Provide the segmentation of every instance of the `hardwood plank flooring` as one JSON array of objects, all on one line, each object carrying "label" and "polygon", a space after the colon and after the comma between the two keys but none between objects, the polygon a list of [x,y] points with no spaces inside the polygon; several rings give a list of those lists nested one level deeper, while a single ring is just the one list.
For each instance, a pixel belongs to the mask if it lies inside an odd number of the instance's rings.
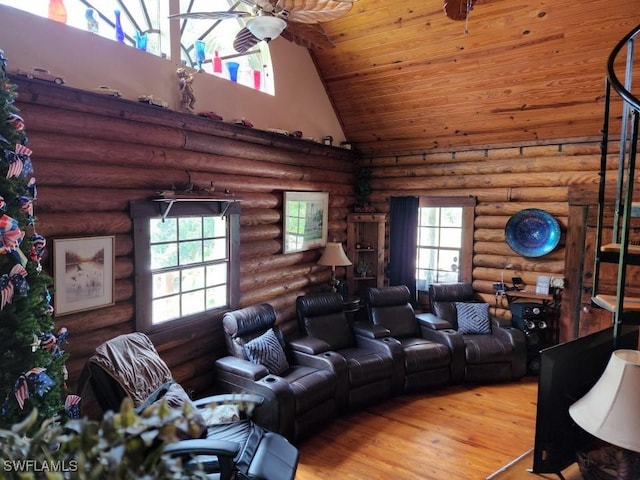
[{"label": "hardwood plank flooring", "polygon": [[537,393],[537,377],[526,377],[520,381],[508,384],[451,386],[426,393],[397,396],[359,412],[338,417],[324,429],[300,444],[300,460],[296,480],[334,479],[347,480],[399,480],[412,479],[435,480],[463,480],[484,479],[492,473],[533,447],[534,442]]}]

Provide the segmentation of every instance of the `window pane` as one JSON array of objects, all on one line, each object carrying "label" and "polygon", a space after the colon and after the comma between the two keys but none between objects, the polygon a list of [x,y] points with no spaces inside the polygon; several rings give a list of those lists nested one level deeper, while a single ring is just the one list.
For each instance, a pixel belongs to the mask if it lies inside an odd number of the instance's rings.
[{"label": "window pane", "polygon": [[192,241],[188,242],[181,242],[179,247],[180,251],[180,265],[186,265],[201,262],[203,261],[202,245],[202,241]]},{"label": "window pane", "polygon": [[440,250],[438,269],[444,271],[457,272],[459,268],[459,251]]},{"label": "window pane", "polygon": [[179,271],[164,272],[166,273],[153,274],[153,286],[152,297],[157,298],[179,293],[180,289],[180,275]]},{"label": "window pane", "polygon": [[227,243],[226,239],[217,239],[215,240],[208,240],[204,241],[204,260],[207,261],[222,260],[227,258]]},{"label": "window pane", "polygon": [[419,233],[418,244],[422,246],[439,246],[439,228],[427,228],[421,227],[423,228],[419,228]]},{"label": "window pane", "polygon": [[204,267],[198,267],[194,268],[186,269],[182,271],[182,291],[184,292],[192,290],[204,288],[205,284],[205,271]]},{"label": "window pane", "polygon": [[179,240],[189,240],[202,238],[202,221],[200,217],[187,217],[179,219]]},{"label": "window pane", "polygon": [[204,290],[199,290],[182,295],[182,315],[185,316],[205,311]]},{"label": "window pane", "polygon": [[153,300],[152,305],[152,318],[154,324],[161,323],[173,319],[180,318],[180,298],[177,294],[176,296]]},{"label": "window pane", "polygon": [[177,240],[177,220],[175,219],[168,218],[164,221],[155,218],[150,220],[150,239],[151,243],[169,242]]},{"label": "window pane", "polygon": [[441,210],[441,225],[444,227],[462,227],[462,208],[458,207],[443,207]]},{"label": "window pane", "polygon": [[218,308],[226,306],[227,300],[227,290],[226,286],[218,286],[220,287],[208,288],[207,291],[207,309]]},{"label": "window pane", "polygon": [[151,269],[156,269],[172,267],[177,265],[177,246],[174,242],[169,244],[163,244],[153,245],[150,247],[151,261]]},{"label": "window pane", "polygon": [[203,228],[204,232],[203,235],[205,238],[220,237],[224,237],[226,234],[226,221],[221,217],[203,217]]},{"label": "window pane", "polygon": [[424,207],[419,209],[420,211],[420,220],[419,222],[421,226],[437,226],[439,223],[439,209],[432,207]]},{"label": "window pane", "polygon": [[443,228],[440,231],[441,240],[440,238],[440,247],[458,248],[462,246],[462,233],[461,229],[453,228]]},{"label": "window pane", "polygon": [[227,283],[227,275],[228,265],[226,262],[218,264],[207,266],[207,281],[206,283],[208,287]]}]

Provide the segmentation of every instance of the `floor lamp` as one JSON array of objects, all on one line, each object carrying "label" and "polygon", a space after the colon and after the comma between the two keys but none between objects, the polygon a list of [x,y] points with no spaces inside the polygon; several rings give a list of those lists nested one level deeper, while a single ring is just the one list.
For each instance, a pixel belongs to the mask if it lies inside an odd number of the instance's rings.
[{"label": "floor lamp", "polygon": [[640,352],[636,350],[615,350],[612,355],[603,374],[588,393],[569,408],[569,414],[578,425],[587,432],[608,443],[622,448],[622,454],[617,473],[617,480],[637,480],[640,476],[640,415],[637,414],[640,397]]},{"label": "floor lamp", "polygon": [[332,292],[336,292],[339,282],[336,278],[336,274],[335,270],[336,266],[348,266],[353,265],[346,255],[341,243],[337,242],[327,242],[324,252],[317,263],[324,266],[331,266],[332,270],[330,283]]}]

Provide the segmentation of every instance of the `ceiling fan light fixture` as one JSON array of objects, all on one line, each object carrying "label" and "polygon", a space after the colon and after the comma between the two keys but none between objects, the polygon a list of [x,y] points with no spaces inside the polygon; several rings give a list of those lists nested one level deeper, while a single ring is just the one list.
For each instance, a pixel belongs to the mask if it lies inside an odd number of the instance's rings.
[{"label": "ceiling fan light fixture", "polygon": [[268,42],[273,39],[278,37],[280,35],[287,25],[286,21],[277,17],[266,15],[259,16],[249,19],[246,24],[247,29],[257,38]]}]

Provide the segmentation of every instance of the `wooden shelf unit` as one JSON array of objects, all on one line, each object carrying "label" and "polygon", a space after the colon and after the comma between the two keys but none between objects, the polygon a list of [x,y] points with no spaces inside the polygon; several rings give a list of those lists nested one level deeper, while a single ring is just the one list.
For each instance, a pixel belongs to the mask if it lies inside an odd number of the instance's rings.
[{"label": "wooden shelf unit", "polygon": [[347,250],[347,254],[352,263],[347,269],[347,275],[348,291],[350,296],[358,296],[364,289],[372,287],[382,288],[385,282],[384,271],[385,239],[386,213],[357,213],[348,215]]}]

